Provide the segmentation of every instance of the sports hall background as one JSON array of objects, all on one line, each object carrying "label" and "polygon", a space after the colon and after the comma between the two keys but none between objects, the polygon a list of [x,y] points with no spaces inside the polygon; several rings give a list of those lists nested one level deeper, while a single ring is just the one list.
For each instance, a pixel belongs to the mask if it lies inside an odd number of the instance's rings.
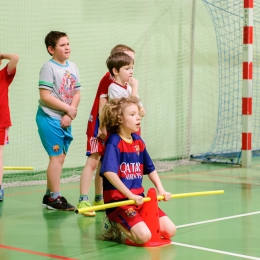
[{"label": "sports hall background", "polygon": [[[45,48],[44,39],[47,33],[52,30],[64,31],[68,34],[72,50],[70,60],[76,63],[79,69],[82,87],[81,98],[77,117],[73,122],[73,134],[74,138],[65,163],[65,167],[76,167],[85,165],[86,128],[87,122],[99,81],[107,70],[105,62],[112,47],[120,43],[131,46],[136,52],[134,75],[139,81],[139,94],[147,113],[142,122],[142,136],[153,159],[171,158],[176,157],[187,158],[190,153],[199,153],[207,151],[212,141],[216,129],[218,108],[218,62],[216,37],[211,19],[203,1],[196,1],[196,13],[192,12],[193,8],[193,1],[189,0],[126,0],[92,1],[82,0],[72,1],[64,0],[46,1],[16,0],[8,1],[0,0],[0,52],[5,53],[16,53],[20,55],[16,76],[10,88],[10,102],[12,121],[13,125],[10,129],[10,144],[5,147],[4,156],[4,166],[33,166],[35,170],[45,170],[49,159],[42,146],[38,136],[35,118],[39,96],[38,89],[38,78],[41,67],[50,57]],[[191,26],[194,18],[195,27]]]}]

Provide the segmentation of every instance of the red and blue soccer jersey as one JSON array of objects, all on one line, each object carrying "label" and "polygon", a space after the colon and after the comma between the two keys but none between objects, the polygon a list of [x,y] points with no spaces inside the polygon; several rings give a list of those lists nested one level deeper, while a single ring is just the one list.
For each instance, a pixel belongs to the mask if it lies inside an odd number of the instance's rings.
[{"label": "red and blue soccer jersey", "polygon": [[[126,196],[119,191],[105,178],[104,173],[107,172],[113,172],[118,175],[118,176],[128,189],[134,194],[143,196],[144,189],[142,185],[143,175],[149,174],[155,170],[154,165],[146,149],[146,147],[143,141],[139,135],[133,133],[132,136],[133,140],[131,144],[125,141],[117,134],[111,134],[108,139],[106,143],[105,152],[102,161],[101,169],[100,174],[103,178],[103,194],[105,203],[122,200],[127,200]],[[109,212],[113,211],[115,209],[109,209]]]},{"label": "red and blue soccer jersey", "polygon": [[87,134],[88,138],[93,137],[97,137],[98,133],[99,123],[99,106],[100,98],[107,98],[108,93],[108,89],[109,85],[113,82],[113,79],[109,72],[107,72],[101,80],[99,84],[98,88],[89,118],[88,123],[86,134]]}]

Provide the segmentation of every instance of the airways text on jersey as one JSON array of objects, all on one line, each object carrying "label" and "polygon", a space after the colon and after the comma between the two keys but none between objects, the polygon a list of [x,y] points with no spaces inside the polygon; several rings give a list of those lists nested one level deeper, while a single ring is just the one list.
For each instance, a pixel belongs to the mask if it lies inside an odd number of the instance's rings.
[{"label": "airways text on jersey", "polygon": [[123,177],[128,180],[138,179],[142,179],[142,171],[140,166],[140,162],[130,163],[122,162],[120,165],[120,173],[121,177]]}]

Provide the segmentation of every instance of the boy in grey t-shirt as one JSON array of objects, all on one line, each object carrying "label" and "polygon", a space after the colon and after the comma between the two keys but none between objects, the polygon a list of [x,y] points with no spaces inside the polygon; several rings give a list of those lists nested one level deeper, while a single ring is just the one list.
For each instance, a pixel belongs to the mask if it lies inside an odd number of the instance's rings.
[{"label": "boy in grey t-shirt", "polygon": [[77,110],[80,100],[80,91],[81,87],[78,69],[76,65],[68,60],[70,55],[70,50],[69,40],[65,32],[51,31],[45,38],[45,42],[48,53],[52,56],[52,59],[45,63],[40,71],[39,86],[40,97],[39,102],[39,106],[36,117],[36,121],[38,128],[38,132],[42,143],[49,156],[49,162],[47,170],[47,186],[46,193],[43,198],[42,205],[48,209],[65,210],[72,210],[76,209],[60,194],[60,178],[64,161],[70,144],[73,139],[71,132],[71,123],[77,114]]}]

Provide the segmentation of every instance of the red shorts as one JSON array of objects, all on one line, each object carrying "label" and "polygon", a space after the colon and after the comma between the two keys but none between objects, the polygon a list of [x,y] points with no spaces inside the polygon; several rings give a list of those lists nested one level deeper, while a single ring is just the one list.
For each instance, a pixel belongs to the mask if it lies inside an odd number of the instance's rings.
[{"label": "red shorts", "polygon": [[0,145],[4,145],[9,143],[8,134],[8,129],[10,128],[0,128]]},{"label": "red shorts", "polygon": [[104,139],[93,137],[87,137],[87,150],[86,155],[89,156],[92,154],[97,153],[99,153],[101,157],[102,156],[104,151],[105,145],[105,143],[106,139]]},{"label": "red shorts", "polygon": [[[128,230],[129,230],[135,225],[138,223],[143,221],[143,219],[141,215],[141,212],[144,204],[143,204],[139,206],[134,205],[130,205],[119,207],[114,211],[108,215],[109,220],[120,224],[125,228]],[[167,215],[159,208],[158,207],[158,212],[159,218]]]}]

